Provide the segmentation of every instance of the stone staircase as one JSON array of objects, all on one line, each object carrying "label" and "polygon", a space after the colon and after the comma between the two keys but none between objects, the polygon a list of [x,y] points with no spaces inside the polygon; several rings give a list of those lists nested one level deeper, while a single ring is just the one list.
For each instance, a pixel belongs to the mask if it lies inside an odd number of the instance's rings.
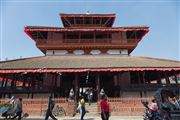
[{"label": "stone staircase", "polygon": [[[93,104],[92,102],[90,106],[88,103],[85,104],[86,110],[87,111],[85,115],[87,117],[101,115],[98,113],[98,109],[97,106],[98,108],[97,102],[94,102]],[[76,115],[76,117],[79,117],[80,116],[78,112]]]},{"label": "stone staircase", "polygon": [[98,107],[97,109],[98,106],[96,101],[95,103],[91,103],[91,104],[90,106],[87,102],[86,105],[86,110],[89,111],[85,114],[88,116],[91,116],[98,115]]}]

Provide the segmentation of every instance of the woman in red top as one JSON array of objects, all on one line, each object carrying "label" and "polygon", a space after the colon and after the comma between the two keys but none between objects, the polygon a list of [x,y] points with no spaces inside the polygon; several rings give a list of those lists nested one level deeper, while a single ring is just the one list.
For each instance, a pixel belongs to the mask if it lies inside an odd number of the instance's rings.
[{"label": "woman in red top", "polygon": [[103,94],[101,101],[100,102],[101,112],[101,116],[102,120],[109,120],[109,115],[110,111],[109,106],[107,102],[107,97],[104,95]]}]

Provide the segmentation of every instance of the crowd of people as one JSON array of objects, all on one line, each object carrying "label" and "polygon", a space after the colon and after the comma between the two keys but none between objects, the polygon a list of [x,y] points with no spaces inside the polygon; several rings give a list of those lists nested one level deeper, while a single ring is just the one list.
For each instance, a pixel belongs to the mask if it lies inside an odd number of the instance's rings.
[{"label": "crowd of people", "polygon": [[[80,120],[84,120],[84,117],[87,112],[85,105],[86,105],[85,102],[87,101],[90,106],[93,101],[93,90],[88,90],[85,97],[84,94],[82,94],[79,96],[79,100],[77,110],[80,114]],[[98,96],[99,104],[101,112],[101,116],[102,120],[109,120],[110,114],[110,108],[108,102],[108,98],[103,89],[101,89]],[[13,95],[8,102],[10,104],[11,104],[13,109],[7,112],[16,114],[10,119],[12,119],[18,118],[18,120],[19,120],[23,119],[22,118],[23,109],[22,98],[18,98],[18,101]],[[49,120],[48,119],[50,116],[53,120],[57,120],[57,119],[53,114],[53,110],[55,105],[55,101],[52,98],[52,96],[49,96],[48,103],[48,105],[45,116],[45,120]],[[174,97],[167,97],[166,102],[170,102],[169,103],[173,108],[174,109],[180,109],[180,102],[178,98]],[[158,104],[156,100],[157,99],[152,99],[151,105],[150,108],[153,113],[154,114],[158,113],[159,108],[160,109]],[[74,92],[72,88],[70,91],[68,100],[70,100],[70,101],[75,99],[74,94]],[[86,99],[84,98],[86,97]]]},{"label": "crowd of people", "polygon": [[[102,120],[109,120],[110,112],[109,104],[108,104],[107,100],[107,96],[102,88],[99,94],[99,98],[98,99],[100,100],[101,116]],[[81,94],[81,96],[79,96],[79,100],[77,110],[77,112],[81,113],[80,114],[80,120],[84,120],[84,118],[85,114],[89,111],[86,110],[85,103],[86,103],[85,100],[84,94]],[[51,95],[49,98],[48,104],[48,108],[46,114],[45,120],[49,120],[48,119],[50,116],[53,120],[57,120],[57,118],[55,118],[55,117],[52,113],[53,107],[54,109],[55,102],[53,101]],[[90,106],[93,100],[93,92],[92,90],[88,90],[86,94],[87,94],[88,105],[89,104]],[[70,101],[74,100],[74,92],[72,88],[69,93],[69,95],[68,100]]]},{"label": "crowd of people", "polygon": [[[87,101],[90,106],[93,101],[93,90],[90,90],[90,89],[86,92],[86,96],[85,96],[83,94],[79,96],[79,100],[77,110],[80,114],[80,120],[84,120],[84,117],[87,112],[85,105],[86,102],[85,102],[87,99]],[[18,98],[18,101],[13,95],[8,101],[8,102],[6,103],[11,104],[12,108],[10,111],[7,112],[12,113],[15,115],[10,119],[13,119],[18,118],[16,119],[21,120],[23,116],[22,114],[23,112],[23,106],[22,102],[23,100],[22,98]],[[102,120],[109,120],[110,112],[109,104],[108,104],[107,100],[107,96],[102,88],[99,94],[99,98],[98,99],[100,100],[101,116]],[[52,96],[49,96],[47,109],[45,115],[45,120],[48,120],[50,116],[53,120],[57,120],[58,119],[54,116],[53,111],[55,105],[55,101],[52,98]],[[70,101],[74,100],[74,92],[72,88],[69,93],[69,97],[68,100]],[[86,97],[86,99],[85,101],[85,97]]]}]

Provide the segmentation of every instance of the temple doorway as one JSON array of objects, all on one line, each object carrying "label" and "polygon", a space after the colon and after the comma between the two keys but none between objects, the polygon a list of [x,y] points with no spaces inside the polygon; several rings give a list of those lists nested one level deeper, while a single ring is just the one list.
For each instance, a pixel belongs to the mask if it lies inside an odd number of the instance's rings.
[{"label": "temple doorway", "polygon": [[86,103],[88,100],[88,94],[92,93],[93,95],[92,102],[96,102],[97,100],[97,93],[98,95],[96,88],[96,78],[95,74],[87,72],[88,73],[85,73],[81,75],[80,74],[79,81],[79,96],[82,96],[83,95],[85,99]]}]

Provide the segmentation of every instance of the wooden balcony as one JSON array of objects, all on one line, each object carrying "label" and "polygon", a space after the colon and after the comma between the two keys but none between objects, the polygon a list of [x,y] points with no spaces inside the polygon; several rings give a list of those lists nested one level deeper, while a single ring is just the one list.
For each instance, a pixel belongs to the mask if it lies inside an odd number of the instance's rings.
[{"label": "wooden balcony", "polygon": [[76,44],[80,43],[81,44],[92,43],[96,44],[100,43],[109,44],[126,44],[130,43],[134,44],[138,42],[137,41],[133,39],[124,40],[120,40],[106,39],[68,39],[52,40],[47,40],[39,39],[41,40],[36,40],[36,44],[39,45],[43,45],[47,44],[49,45],[58,44],[62,45],[60,44]]}]

